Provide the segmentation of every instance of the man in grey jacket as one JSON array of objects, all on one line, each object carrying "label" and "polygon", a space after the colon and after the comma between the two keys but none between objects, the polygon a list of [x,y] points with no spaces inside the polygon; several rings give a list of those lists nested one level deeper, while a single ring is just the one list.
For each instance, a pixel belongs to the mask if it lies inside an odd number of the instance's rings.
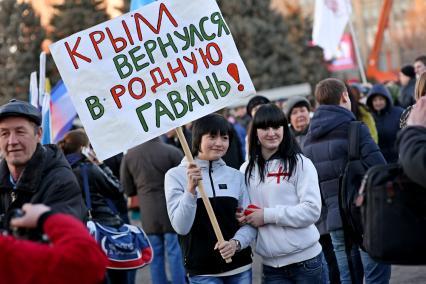
[{"label": "man in grey jacket", "polygon": [[[348,136],[349,125],[356,119],[351,110],[351,102],[345,84],[341,81],[333,78],[329,78],[319,82],[316,86],[315,96],[320,105],[313,116],[303,149],[304,154],[311,159],[317,169],[321,192],[327,212],[326,222],[332,241],[339,269],[341,282],[345,283],[362,281],[363,273],[365,278],[365,283],[389,283],[391,270],[390,266],[373,261],[370,256],[355,245],[352,246],[351,254],[352,266],[346,254],[347,247],[345,242],[348,238],[343,229],[342,217],[339,208],[339,201],[340,179],[347,163],[349,141]],[[359,153],[364,165],[368,167],[385,163],[384,157],[373,140],[368,129],[364,124],[359,127]],[[361,257],[362,264],[358,262]]]},{"label": "man in grey jacket", "polygon": [[165,263],[164,254],[166,250],[172,279],[171,283],[181,284],[185,283],[185,273],[182,260],[182,255],[178,241],[178,237],[171,225],[167,212],[164,187],[164,176],[169,169],[178,165],[184,156],[178,148],[164,143],[159,138],[155,138],[129,150],[123,158],[121,165],[120,176],[123,187],[128,196],[138,196],[141,215],[142,226],[146,233],[150,241],[154,251],[154,259],[150,266],[151,276],[153,283],[165,284],[168,283],[165,268]]}]

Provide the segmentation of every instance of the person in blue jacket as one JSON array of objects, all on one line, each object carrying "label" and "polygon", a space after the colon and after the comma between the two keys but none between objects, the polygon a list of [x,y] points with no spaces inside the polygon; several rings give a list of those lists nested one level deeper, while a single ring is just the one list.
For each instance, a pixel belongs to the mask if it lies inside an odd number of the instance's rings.
[{"label": "person in blue jacket", "polygon": [[381,84],[377,84],[372,87],[367,96],[367,101],[366,103],[372,112],[374,117],[378,134],[378,142],[380,150],[388,163],[396,162],[398,159],[397,149],[395,144],[397,132],[400,130],[399,126],[400,120],[403,110],[401,107],[393,106],[391,96],[387,88]]},{"label": "person in blue jacket", "polygon": [[[351,254],[352,265],[350,268],[345,249],[345,241],[341,215],[339,209],[338,197],[340,177],[343,173],[347,162],[348,152],[348,133],[350,122],[357,120],[351,110],[351,102],[345,84],[339,80],[331,78],[319,82],[315,88],[315,97],[320,105],[315,112],[311,121],[303,149],[304,155],[312,160],[318,173],[321,194],[327,211],[326,221],[327,229],[330,234],[340,273],[341,283],[362,283],[363,272],[365,277],[365,283],[388,283],[390,278],[390,266],[377,263],[365,252],[353,244]],[[377,145],[373,140],[366,125],[362,124],[359,133],[360,156],[367,167],[386,163]]]}]

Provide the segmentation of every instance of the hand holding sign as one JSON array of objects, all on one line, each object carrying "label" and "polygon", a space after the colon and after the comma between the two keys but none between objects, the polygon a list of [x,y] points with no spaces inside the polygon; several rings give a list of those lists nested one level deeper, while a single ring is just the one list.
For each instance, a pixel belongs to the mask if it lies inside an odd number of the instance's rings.
[{"label": "hand holding sign", "polygon": [[[207,195],[206,194],[201,179],[198,179],[198,189],[200,193],[207,212],[219,244],[225,242],[215,215]],[[193,157],[187,143],[181,127],[176,128],[176,132],[180,141],[186,157],[190,164],[194,165]],[[224,259],[228,263],[232,262],[232,260],[230,257]],[[194,190],[195,192],[195,187]]]}]

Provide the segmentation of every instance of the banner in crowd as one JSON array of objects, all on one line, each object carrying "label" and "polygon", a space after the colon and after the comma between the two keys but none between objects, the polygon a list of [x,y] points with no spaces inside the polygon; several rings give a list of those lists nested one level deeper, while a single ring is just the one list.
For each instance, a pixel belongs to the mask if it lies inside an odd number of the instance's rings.
[{"label": "banner in crowd", "polygon": [[348,23],[352,10],[350,0],[315,0],[315,9],[313,29],[313,43],[323,48],[325,60],[330,60],[338,53],[338,47],[347,23]]},{"label": "banner in crowd", "polygon": [[336,55],[327,66],[328,70],[332,72],[354,69],[356,67],[355,62],[355,56],[353,46],[352,38],[350,33],[344,33],[340,42],[338,48]]},{"label": "banner in crowd", "polygon": [[179,126],[186,124],[198,118],[223,108],[232,103],[255,92],[253,84],[237,50],[230,31],[215,1],[169,0],[171,1],[156,1],[139,9],[70,36],[51,45],[50,49],[54,59],[92,144],[99,158],[104,159],[149,140]]}]

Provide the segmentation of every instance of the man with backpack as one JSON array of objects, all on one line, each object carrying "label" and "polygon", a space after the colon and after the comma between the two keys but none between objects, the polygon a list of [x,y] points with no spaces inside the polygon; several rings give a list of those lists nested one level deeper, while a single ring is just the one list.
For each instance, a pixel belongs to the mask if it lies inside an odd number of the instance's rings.
[{"label": "man with backpack", "polygon": [[[355,121],[355,117],[351,111],[351,104],[346,87],[340,80],[329,78],[318,83],[315,90],[315,96],[320,105],[313,116],[303,149],[306,156],[311,159],[317,169],[322,197],[327,211],[326,223],[327,229],[330,233],[340,273],[341,283],[362,283],[363,270],[365,277],[365,283],[388,283],[390,278],[390,266],[378,263],[371,259],[367,253],[361,250],[356,243],[349,247],[351,237],[349,233],[343,229],[347,220],[341,214],[339,206],[339,194],[341,177],[345,170],[348,160],[349,130],[352,121]],[[368,129],[363,123],[359,125],[359,147],[360,159],[366,168],[376,165],[386,163],[377,145],[373,140]],[[351,256],[348,260],[347,254]]]}]

